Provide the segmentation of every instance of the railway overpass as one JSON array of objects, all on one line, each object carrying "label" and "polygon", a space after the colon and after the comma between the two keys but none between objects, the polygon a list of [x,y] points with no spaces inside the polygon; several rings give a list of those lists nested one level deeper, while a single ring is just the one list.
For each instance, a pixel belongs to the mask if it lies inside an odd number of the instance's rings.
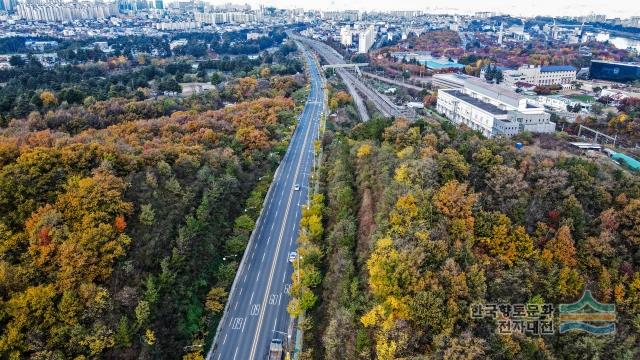
[{"label": "railway overpass", "polygon": [[367,66],[370,64],[368,63],[344,63],[340,64],[331,64],[323,65],[322,67],[323,71],[324,69],[333,68],[345,68],[358,67]]},{"label": "railway overpass", "polygon": [[367,121],[369,117],[365,104],[360,95],[361,94],[371,101],[384,117],[413,117],[413,112],[409,109],[403,109],[397,106],[388,98],[369,86],[354,74],[345,70],[350,67],[360,69],[358,63],[352,64],[346,63],[342,56],[334,49],[321,42],[304,37],[292,35],[292,37],[306,44],[315,50],[318,54],[324,58],[328,65],[334,67],[343,80],[352,97],[360,115],[363,121]]}]

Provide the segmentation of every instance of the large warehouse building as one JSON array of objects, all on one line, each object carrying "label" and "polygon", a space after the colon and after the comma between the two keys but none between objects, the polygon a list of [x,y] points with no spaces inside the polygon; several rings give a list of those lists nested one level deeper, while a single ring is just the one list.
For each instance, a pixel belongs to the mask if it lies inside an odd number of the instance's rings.
[{"label": "large warehouse building", "polygon": [[507,88],[497,85],[489,84],[477,78],[468,76],[460,76],[456,74],[448,74],[448,77],[437,77],[444,87],[438,90],[437,111],[444,115],[456,124],[463,124],[480,132],[487,137],[500,136],[510,137],[524,131],[543,133],[551,133],[555,131],[555,123],[550,121],[550,115],[541,107],[529,101],[525,98]]},{"label": "large warehouse building", "polygon": [[593,79],[621,82],[631,82],[640,80],[640,64],[616,62],[600,60],[592,60],[590,68],[590,77]]}]

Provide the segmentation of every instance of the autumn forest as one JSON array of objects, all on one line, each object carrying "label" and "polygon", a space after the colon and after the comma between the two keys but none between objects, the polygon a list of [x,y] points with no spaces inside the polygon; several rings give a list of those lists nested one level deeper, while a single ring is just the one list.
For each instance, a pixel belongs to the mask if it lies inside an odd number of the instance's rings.
[{"label": "autumn forest", "polygon": [[[219,321],[232,283],[274,173],[285,151],[310,88],[295,44],[286,41],[270,52],[251,59],[245,56],[224,57],[213,61],[194,61],[194,49],[155,61],[131,56],[100,57],[87,63],[47,68],[32,58],[0,73],[0,252],[0,359],[202,359]],[[330,80],[326,129],[315,149],[322,157],[310,206],[304,208],[298,241],[299,267],[293,279],[290,314],[305,314],[302,359],[636,359],[640,357],[640,180],[627,170],[539,146],[539,138],[528,133],[512,139],[486,139],[476,132],[425,116],[415,121],[385,118],[375,113],[367,123],[358,121],[353,101],[334,75]],[[550,335],[499,334],[496,319],[471,317],[473,304],[567,304],[575,302],[587,289],[603,304],[616,304],[616,333],[606,336],[566,333],[555,331]],[[181,83],[212,84],[207,90],[185,94]]]},{"label": "autumn forest", "polygon": [[[254,60],[240,57],[204,64],[195,73],[187,57],[152,64],[115,58],[106,63],[45,69],[34,61],[3,72],[0,76],[11,80],[17,71],[24,82],[10,80],[0,92],[5,102],[1,109],[4,125],[0,130],[0,349],[0,358],[6,359],[199,358],[204,344],[212,337],[241,255],[247,242],[274,171],[287,146],[307,90],[300,60],[296,60],[295,45],[285,44],[274,54]],[[162,89],[163,83],[176,85],[183,76],[203,77],[220,86],[202,93],[179,97],[162,95],[171,88]]]},{"label": "autumn forest", "polygon": [[[640,321],[640,183],[635,175],[571,155],[545,150],[535,145],[535,139],[514,139],[526,142],[523,150],[516,150],[511,139],[483,139],[474,132],[429,119],[412,122],[403,119],[389,120],[377,116],[367,123],[357,123],[345,116],[352,104],[342,104],[323,138],[324,158],[322,181],[324,229],[317,238],[302,237],[299,243],[323,255],[322,261],[310,260],[301,271],[303,275],[321,268],[323,282],[303,281],[301,285],[309,287],[317,298],[305,322],[305,343],[313,345],[304,352],[309,359],[559,359],[638,358]],[[472,304],[555,304],[555,333],[548,335],[498,333],[497,319],[476,319],[471,316]],[[615,335],[597,336],[574,332],[558,334],[557,304],[574,302],[588,289],[599,302],[615,304],[617,312]],[[331,101],[345,96],[335,89]]]}]

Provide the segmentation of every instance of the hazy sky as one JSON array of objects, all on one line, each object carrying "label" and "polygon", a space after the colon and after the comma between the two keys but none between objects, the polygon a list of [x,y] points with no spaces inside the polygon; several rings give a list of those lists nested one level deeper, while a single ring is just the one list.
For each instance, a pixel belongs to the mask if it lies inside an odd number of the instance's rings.
[{"label": "hazy sky", "polygon": [[[568,15],[586,15],[591,13],[604,14],[610,17],[618,17],[627,18],[633,16],[640,16],[640,0],[522,0],[518,1],[510,0],[505,1],[497,0],[401,0],[397,1],[385,0],[308,0],[304,1],[296,0],[231,0],[233,2],[242,3],[246,2],[253,6],[260,4],[271,5],[281,8],[294,8],[340,10],[348,9],[363,10],[426,10],[436,12],[444,12],[471,13],[477,11],[497,11],[518,16],[553,15],[557,16]],[[229,0],[208,0],[215,4],[230,2]]]}]

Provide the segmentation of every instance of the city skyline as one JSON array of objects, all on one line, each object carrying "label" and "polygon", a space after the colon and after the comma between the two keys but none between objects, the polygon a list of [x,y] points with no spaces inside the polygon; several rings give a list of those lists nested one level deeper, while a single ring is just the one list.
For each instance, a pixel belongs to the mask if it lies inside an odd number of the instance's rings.
[{"label": "city skyline", "polygon": [[[597,0],[572,0],[561,2],[550,0],[540,0],[533,3],[526,3],[511,1],[489,0],[479,3],[469,0],[453,0],[444,4],[431,0],[424,1],[414,0],[408,0],[403,2],[401,7],[391,3],[379,0],[325,0],[318,2],[314,2],[312,7],[305,3],[302,7],[300,2],[292,0],[204,0],[204,2],[214,6],[235,5],[250,5],[254,10],[262,5],[285,9],[301,8],[305,10],[334,11],[352,10],[369,11],[421,11],[427,14],[449,14],[472,15],[478,12],[490,12],[518,17],[550,16],[555,17],[573,17],[593,15],[604,15],[608,18],[616,18],[627,19],[640,16],[640,3],[626,3],[619,6],[602,7],[602,3]],[[15,0],[0,0],[0,10],[7,8],[14,8],[19,2]],[[62,2],[87,2],[91,0],[81,1],[62,0]],[[179,0],[167,0],[167,4],[179,2]],[[106,0],[105,3],[112,2],[121,2],[118,0]]]},{"label": "city skyline", "polygon": [[[272,6],[279,8],[299,8],[319,10],[352,10],[375,11],[410,10],[418,10],[433,13],[445,13],[470,14],[481,11],[489,11],[512,15],[529,17],[546,15],[553,16],[581,16],[593,14],[603,14],[610,18],[629,18],[635,16],[640,16],[640,3],[620,1],[624,6],[612,6],[608,8],[602,7],[602,2],[597,0],[572,0],[560,2],[551,0],[541,0],[529,3],[518,1],[510,1],[490,0],[479,2],[468,0],[453,0],[446,3],[430,0],[404,0],[400,9],[396,3],[378,0],[326,0],[315,2],[310,7],[307,2],[302,7],[299,1],[291,0],[248,0],[237,3],[247,3],[253,7],[261,5]],[[224,0],[208,1],[214,5],[221,5],[231,2]]]}]

